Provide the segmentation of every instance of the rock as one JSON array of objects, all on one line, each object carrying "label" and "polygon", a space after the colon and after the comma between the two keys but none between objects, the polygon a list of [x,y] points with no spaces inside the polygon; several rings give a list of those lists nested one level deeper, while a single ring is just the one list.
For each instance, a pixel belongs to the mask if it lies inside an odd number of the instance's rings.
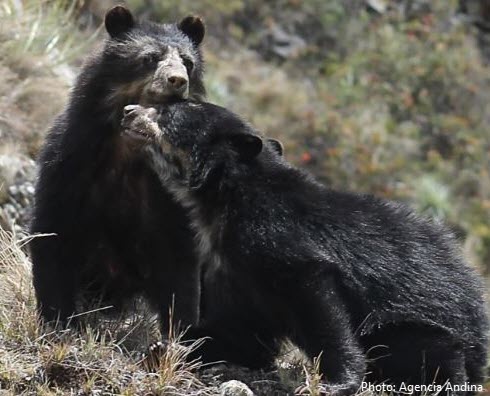
[{"label": "rock", "polygon": [[26,233],[26,229],[29,223],[30,217],[30,208],[33,201],[34,191],[34,182],[36,175],[36,167],[35,162],[27,157],[20,155],[8,155],[4,154],[0,156],[0,226],[6,230],[13,231],[20,236]]},{"label": "rock", "polygon": [[247,385],[239,381],[235,380],[233,380],[222,383],[219,389],[221,396],[254,396],[254,394]]},{"label": "rock", "polygon": [[[221,387],[230,382],[238,382],[247,384],[247,386],[255,396],[286,396],[295,394],[295,390],[302,384],[303,378],[302,366],[288,369],[258,370],[252,370],[239,366],[220,364],[205,368],[200,371],[199,379],[206,385],[215,389],[222,389]],[[219,395],[227,394],[218,392]]]},{"label": "rock", "polygon": [[6,187],[27,180],[34,180],[35,176],[36,168],[35,162],[31,159],[25,156],[18,154],[0,154],[0,185],[3,185],[5,189]]},{"label": "rock", "polygon": [[16,196],[18,194],[19,190],[18,186],[14,185],[12,185],[8,187],[8,193],[13,196]]},{"label": "rock", "polygon": [[387,8],[387,2],[383,0],[366,0],[366,4],[368,8],[368,10],[371,10],[376,12],[380,14],[384,14],[386,12]]},{"label": "rock", "polygon": [[468,24],[472,24],[476,26],[478,30],[477,33],[477,42],[481,52],[483,61],[486,65],[490,65],[490,1],[472,0],[459,0],[459,16],[464,16],[462,21]]},{"label": "rock", "polygon": [[405,17],[409,19],[415,19],[421,16],[432,12],[432,8],[433,4],[432,4],[431,0],[405,0],[401,2],[403,4],[404,12]]},{"label": "rock", "polygon": [[263,38],[262,44],[265,48],[264,49],[271,55],[284,59],[295,58],[299,56],[307,49],[307,42],[298,35],[286,32],[283,28],[277,25],[274,25],[268,29]]}]

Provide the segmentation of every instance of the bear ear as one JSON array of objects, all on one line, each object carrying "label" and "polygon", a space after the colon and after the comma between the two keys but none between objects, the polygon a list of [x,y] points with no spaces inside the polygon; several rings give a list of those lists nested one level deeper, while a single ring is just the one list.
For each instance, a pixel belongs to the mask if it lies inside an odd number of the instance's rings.
[{"label": "bear ear", "polygon": [[105,20],[105,26],[107,31],[112,38],[116,38],[122,34],[127,32],[133,28],[135,24],[134,19],[130,11],[126,8],[122,6],[115,6],[106,13]]},{"label": "bear ear", "polygon": [[282,157],[284,152],[284,147],[281,141],[278,140],[273,138],[268,138],[267,140],[273,150],[277,154]]},{"label": "bear ear", "polygon": [[202,41],[204,37],[205,33],[205,26],[203,21],[200,17],[194,16],[187,16],[178,24],[178,28],[186,35],[190,38],[194,45],[198,46]]},{"label": "bear ear", "polygon": [[263,148],[263,142],[261,137],[254,135],[242,134],[238,134],[231,137],[231,141],[234,148],[241,158],[245,160],[249,160],[254,158],[260,154]]}]

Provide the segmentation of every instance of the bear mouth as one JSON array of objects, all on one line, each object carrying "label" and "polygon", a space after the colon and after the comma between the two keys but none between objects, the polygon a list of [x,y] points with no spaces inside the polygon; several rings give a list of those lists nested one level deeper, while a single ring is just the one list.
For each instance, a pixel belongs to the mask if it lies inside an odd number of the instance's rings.
[{"label": "bear mouth", "polygon": [[183,95],[176,93],[165,93],[157,94],[155,93],[153,94],[148,93],[140,98],[139,104],[145,106],[152,106],[152,107],[171,104],[174,103],[184,101],[188,99],[188,95]]}]

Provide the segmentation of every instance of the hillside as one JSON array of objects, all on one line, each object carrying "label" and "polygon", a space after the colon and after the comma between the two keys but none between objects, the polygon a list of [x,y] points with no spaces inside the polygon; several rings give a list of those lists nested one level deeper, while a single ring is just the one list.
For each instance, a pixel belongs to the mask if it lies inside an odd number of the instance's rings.
[{"label": "hillside", "polygon": [[[490,276],[490,74],[486,12],[478,1],[418,0],[367,1],[279,0],[272,2],[232,0],[173,1],[131,0],[125,2],[142,17],[171,22],[191,12],[204,16],[208,30],[205,44],[206,78],[209,100],[234,110],[261,130],[285,143],[286,157],[332,187],[370,193],[407,202],[417,210],[449,224],[461,240],[466,258],[484,274]],[[195,395],[233,394],[219,388],[221,383],[236,379],[245,382],[257,395],[318,394],[316,370],[287,348],[276,372],[257,373],[235,368],[202,369],[182,363],[183,350],[176,346],[156,370],[148,370],[141,358],[147,345],[158,338],[153,315],[147,312],[130,313],[124,320],[102,319],[82,333],[42,334],[37,326],[25,227],[28,221],[36,169],[35,160],[47,128],[63,106],[80,63],[105,35],[99,21],[110,1],[90,2],[15,0],[0,0],[0,296],[0,393],[36,395],[170,394]],[[87,323],[97,319],[90,314]]]}]

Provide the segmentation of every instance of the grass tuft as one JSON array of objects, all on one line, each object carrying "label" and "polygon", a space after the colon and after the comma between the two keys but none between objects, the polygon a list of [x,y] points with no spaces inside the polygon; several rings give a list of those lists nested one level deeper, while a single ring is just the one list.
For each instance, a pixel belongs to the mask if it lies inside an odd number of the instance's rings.
[{"label": "grass tuft", "polygon": [[32,285],[31,263],[24,249],[31,238],[17,239],[16,235],[0,228],[0,294],[2,298],[0,305],[0,388],[16,394],[20,393],[41,395],[72,394],[76,391],[85,394],[110,394],[131,395],[140,394],[163,395],[212,395],[215,389],[206,387],[196,376],[200,362],[186,362],[186,355],[203,341],[197,341],[188,346],[180,345],[181,336],[173,330],[169,332],[168,348],[164,351],[155,370],[148,370],[141,356],[141,348],[155,340],[155,323],[149,314],[140,314],[114,319],[96,319],[89,313],[82,319],[86,325],[80,332],[69,329],[53,331],[42,327],[36,311],[35,297]]}]

